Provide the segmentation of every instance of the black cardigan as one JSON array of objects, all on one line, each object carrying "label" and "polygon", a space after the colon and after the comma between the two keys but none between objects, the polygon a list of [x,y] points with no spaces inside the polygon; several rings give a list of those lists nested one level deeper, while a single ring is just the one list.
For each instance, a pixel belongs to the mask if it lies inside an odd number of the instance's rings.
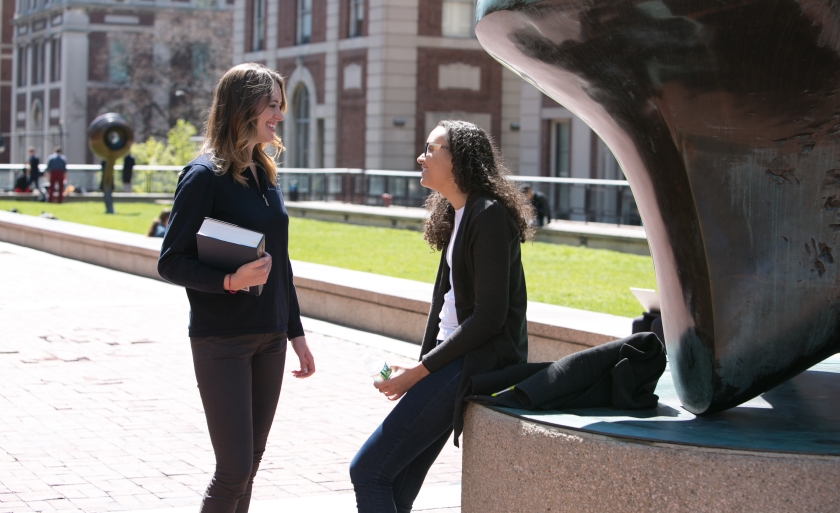
[{"label": "black cardigan", "polygon": [[[205,154],[188,163],[179,177],[174,203],[158,263],[158,273],[167,281],[185,287],[191,306],[189,332],[190,337],[238,335],[287,332],[289,338],[304,335],[288,252],[288,217],[280,191],[269,183],[265,171],[258,167],[259,185],[255,184],[251,173],[246,173],[248,186],[237,184],[229,173],[217,175],[214,164]],[[196,235],[205,217],[209,217],[265,233],[265,249],[272,257],[272,267],[261,295],[231,294],[224,290],[223,282],[226,272],[199,263],[197,257]]]},{"label": "black cardigan", "polygon": [[463,401],[470,377],[527,361],[527,296],[520,249],[520,231],[511,214],[502,203],[490,196],[469,197],[454,243],[452,259],[456,310],[459,326],[446,341],[436,346],[437,335],[439,331],[439,315],[449,288],[449,268],[445,257],[449,243],[443,248],[421,351],[421,362],[431,373],[460,357],[464,356],[464,365],[460,380],[454,414],[454,439],[456,446],[463,426]]}]

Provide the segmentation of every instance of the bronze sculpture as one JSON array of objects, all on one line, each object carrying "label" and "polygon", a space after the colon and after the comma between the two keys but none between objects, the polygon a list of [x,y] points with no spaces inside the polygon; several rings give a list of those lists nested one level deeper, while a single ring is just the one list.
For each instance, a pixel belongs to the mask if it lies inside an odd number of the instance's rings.
[{"label": "bronze sculpture", "polygon": [[840,350],[840,263],[834,262],[840,235],[840,18],[836,5],[823,0],[661,0],[478,0],[476,36],[490,54],[587,122],[613,151],[628,178],[648,234],[663,308],[664,331],[671,369],[680,400],[689,411],[699,414],[731,408],[773,387]]},{"label": "bronze sculpture", "polygon": [[133,143],[134,133],[130,124],[120,115],[116,113],[106,113],[95,118],[88,127],[88,141],[91,152],[104,160],[102,183],[103,196],[107,214],[114,214],[112,191],[114,187],[114,167],[116,160],[128,154]]}]

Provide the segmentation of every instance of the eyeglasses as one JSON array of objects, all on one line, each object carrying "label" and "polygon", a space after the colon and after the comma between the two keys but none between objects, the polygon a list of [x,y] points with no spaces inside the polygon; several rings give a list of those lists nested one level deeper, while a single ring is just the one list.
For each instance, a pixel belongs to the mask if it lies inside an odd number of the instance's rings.
[{"label": "eyeglasses", "polygon": [[426,142],[423,154],[424,156],[428,156],[429,154],[429,148],[432,147],[438,147],[446,149],[449,149],[449,146],[444,145],[437,143],[430,142]]}]

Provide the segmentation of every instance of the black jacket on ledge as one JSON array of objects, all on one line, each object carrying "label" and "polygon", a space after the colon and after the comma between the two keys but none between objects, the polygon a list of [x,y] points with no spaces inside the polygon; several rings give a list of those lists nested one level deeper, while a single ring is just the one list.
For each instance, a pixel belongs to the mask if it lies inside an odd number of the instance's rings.
[{"label": "black jacket on ledge", "polygon": [[[451,241],[443,248],[421,351],[421,362],[431,373],[464,356],[464,365],[460,380],[454,415],[454,439],[456,446],[463,426],[463,400],[471,376],[526,362],[527,358],[526,287],[520,252],[519,228],[511,214],[503,204],[494,198],[478,196],[468,198],[455,241]],[[454,244],[452,259],[456,310],[459,326],[446,341],[436,346],[440,320],[439,315],[449,288],[449,268],[445,257],[449,244]]]},{"label": "black jacket on ledge", "polygon": [[[158,273],[167,281],[185,287],[191,308],[189,330],[190,337],[225,336],[286,332],[290,339],[304,334],[288,253],[288,217],[280,190],[269,183],[265,171],[258,166],[259,184],[255,183],[252,173],[246,172],[247,186],[236,183],[230,174],[218,175],[214,164],[206,154],[191,161],[180,174],[168,227],[164,238],[158,263]],[[272,267],[261,295],[231,294],[223,289],[223,282],[226,272],[198,263],[196,235],[206,216],[265,234],[265,249],[272,257]]]},{"label": "black jacket on ledge", "polygon": [[[653,393],[666,365],[665,347],[654,333],[639,333],[629,337],[591,348],[565,357],[553,363],[533,363],[518,365],[473,377],[468,392],[470,401],[513,408],[533,410],[547,410],[567,408],[610,407],[621,409],[635,409],[656,408],[659,398]],[[513,390],[506,390],[513,385]]]}]

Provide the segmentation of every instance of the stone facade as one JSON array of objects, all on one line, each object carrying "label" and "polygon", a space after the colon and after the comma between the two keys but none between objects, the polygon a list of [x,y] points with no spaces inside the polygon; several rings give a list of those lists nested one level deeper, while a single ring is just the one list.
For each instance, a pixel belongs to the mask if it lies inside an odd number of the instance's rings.
[{"label": "stone facade", "polygon": [[121,113],[135,129],[135,141],[143,141],[149,136],[163,137],[177,119],[183,118],[198,126],[203,123],[215,82],[232,64],[230,34],[233,23],[233,2],[229,0],[160,0],[152,4],[139,0],[127,0],[115,6],[86,0],[36,1],[18,0],[12,24],[14,28],[14,55],[11,118],[10,154],[13,162],[24,161],[27,146],[34,146],[41,156],[49,154],[56,145],[62,145],[71,163],[90,163],[99,161],[88,150],[86,129],[95,117],[106,112]]},{"label": "stone facade", "polygon": [[[518,139],[510,125],[519,121],[520,80],[487,55],[470,32],[458,37],[442,36],[443,4],[442,0],[344,0],[333,2],[322,0],[237,0],[234,27],[234,62],[261,61],[281,72],[286,78],[290,109],[282,126],[282,136],[288,149],[283,164],[294,168],[305,161],[309,167],[353,167],[373,169],[417,170],[416,158],[430,129],[442,118],[455,117],[473,120],[486,128],[500,142],[506,155],[518,155]],[[260,9],[265,9],[266,44],[257,45],[253,35],[263,18]],[[305,89],[310,105],[302,106],[294,100]],[[301,119],[303,109],[309,119]]]},{"label": "stone facade", "polygon": [[[488,56],[472,34],[472,3],[453,0],[236,0],[234,31],[234,62],[258,61],[280,71],[286,77],[290,107],[281,129],[288,151],[283,159],[286,167],[344,167],[417,171],[416,158],[429,132],[441,118],[467,119],[485,128],[499,144],[510,168],[521,175],[585,178],[623,179],[620,170],[601,142],[582,121]],[[580,217],[593,196],[580,187],[562,195],[551,193],[551,201]],[[461,8],[459,20],[451,14]],[[294,100],[307,98],[306,106]]]},{"label": "stone facade", "polygon": [[11,134],[12,110],[13,63],[14,55],[13,36],[14,32],[11,23],[15,10],[15,0],[3,0],[0,4],[0,134],[3,140],[4,151],[0,152],[0,163],[6,164],[10,162],[9,138]]}]

